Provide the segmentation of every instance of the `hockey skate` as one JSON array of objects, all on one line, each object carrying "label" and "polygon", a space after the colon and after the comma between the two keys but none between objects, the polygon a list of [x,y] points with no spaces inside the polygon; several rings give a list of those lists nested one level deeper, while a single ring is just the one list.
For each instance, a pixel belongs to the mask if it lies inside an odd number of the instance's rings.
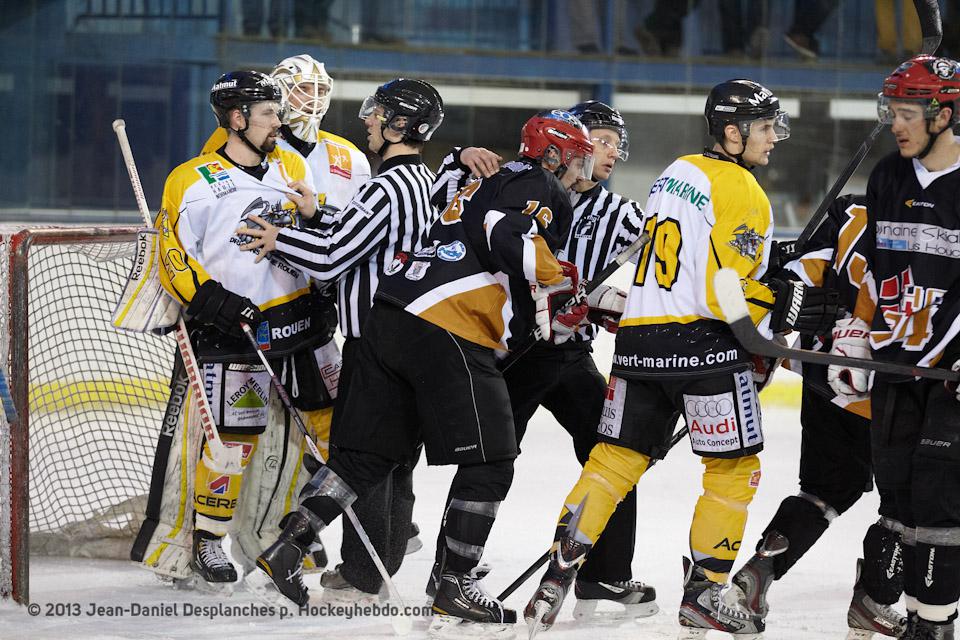
[{"label": "hockey skate", "polygon": [[906,628],[902,636],[898,636],[903,640],[955,640],[953,621],[940,624],[924,620],[915,615],[910,615]]},{"label": "hockey skate", "polygon": [[677,640],[703,640],[709,630],[716,630],[735,635],[738,640],[759,640],[764,630],[764,623],[761,617],[753,615],[741,603],[746,599],[739,586],[732,584],[726,585],[710,581],[706,576],[703,569],[684,557],[683,562],[685,575],[684,592],[679,612],[679,622],[682,628]]},{"label": "hockey skate", "polygon": [[192,579],[188,579],[177,585],[180,590],[193,587],[222,595],[232,593],[232,584],[237,581],[237,571],[222,547],[222,538],[206,531],[200,530],[195,530],[193,536],[193,555],[192,566],[197,575]]},{"label": "hockey skate", "polygon": [[404,555],[409,555],[417,552],[423,547],[423,543],[419,536],[420,531],[417,523],[411,521],[409,536],[407,540]]},{"label": "hockey skate", "polygon": [[777,531],[770,531],[765,537],[762,544],[756,553],[732,578],[732,583],[738,587],[744,595],[744,599],[741,603],[750,613],[761,620],[765,620],[769,610],[766,598],[767,592],[774,579],[774,557],[785,552],[788,547],[788,539]]},{"label": "hockey skate", "polygon": [[857,578],[855,583],[853,596],[848,610],[847,619],[849,630],[846,640],[869,640],[875,634],[899,638],[903,636],[907,626],[907,619],[889,605],[878,603],[869,596],[861,585],[861,576],[863,563],[863,559],[857,559]]},{"label": "hockey skate", "polygon": [[380,602],[379,594],[367,592],[357,588],[344,578],[341,572],[342,563],[334,569],[324,572],[319,580],[324,589],[321,600],[325,602],[370,604]]},{"label": "hockey skate", "polygon": [[277,541],[263,552],[256,560],[257,570],[246,577],[245,583],[256,595],[272,604],[279,603],[286,604],[275,596],[280,595],[299,606],[305,605],[309,600],[308,591],[302,580],[302,563],[309,546],[299,540],[313,540],[313,534],[306,516],[298,512],[292,512],[285,517],[285,526]]},{"label": "hockey skate", "polygon": [[432,606],[434,615],[429,627],[428,633],[431,638],[456,638],[471,637],[502,640],[510,640],[516,636],[513,627],[517,619],[516,611],[504,608],[501,602],[487,593],[478,580],[489,572],[489,566],[479,566],[467,573],[444,571],[441,575],[437,593]]},{"label": "hockey skate", "polygon": [[548,568],[538,588],[526,606],[524,612],[524,618],[529,627],[529,640],[533,639],[539,632],[550,628],[555,622],[567,594],[576,576],[577,569],[583,562],[589,547],[567,536],[561,538],[557,547],[551,554]]},{"label": "hockey skate", "polygon": [[[577,621],[585,622],[594,619],[606,619],[614,621],[652,616],[658,612],[659,608],[656,602],[656,592],[654,588],[639,581],[591,582],[578,579],[575,584],[575,594],[577,601],[572,614]],[[607,601],[623,606],[623,610],[613,611],[598,611],[598,605]]]}]

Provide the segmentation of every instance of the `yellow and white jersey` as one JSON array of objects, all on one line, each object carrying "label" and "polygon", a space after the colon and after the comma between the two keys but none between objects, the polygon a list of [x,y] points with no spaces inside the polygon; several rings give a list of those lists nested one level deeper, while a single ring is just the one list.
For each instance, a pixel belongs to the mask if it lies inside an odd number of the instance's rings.
[{"label": "yellow and white jersey", "polygon": [[312,186],[312,174],[299,154],[278,148],[266,156],[266,173],[259,179],[234,166],[229,160],[216,153],[203,154],[180,165],[171,172],[165,183],[161,209],[154,225],[160,230],[161,282],[165,289],[186,307],[204,282],[212,278],[232,293],[249,298],[262,310],[269,323],[270,334],[261,338],[265,346],[272,341],[273,355],[281,355],[298,340],[308,339],[312,326],[319,330],[321,322],[313,322],[307,275],[281,258],[272,255],[257,263],[255,253],[239,250],[243,241],[235,232],[252,213],[281,225],[296,225],[300,218],[288,194],[296,194],[286,184],[299,179]]},{"label": "yellow and white jersey", "polygon": [[[319,205],[333,206],[339,209],[345,208],[361,186],[371,178],[371,169],[368,159],[355,145],[345,138],[320,130],[317,144],[310,146],[305,158],[314,178]],[[219,126],[211,135],[203,147],[202,153],[216,152],[227,142],[227,131]],[[277,146],[298,154],[297,149],[285,140],[281,140]],[[282,130],[285,135],[291,135],[285,126]]]},{"label": "yellow and white jersey", "polygon": [[647,202],[644,229],[652,239],[642,252],[617,335],[612,373],[621,377],[655,377],[721,373],[746,369],[749,358],[725,323],[713,287],[713,277],[720,268],[733,268],[740,274],[753,319],[768,334],[766,314],[773,307],[773,292],[757,280],[766,270],[768,256],[765,250],[772,233],[772,210],[768,199],[750,171],[711,152],[680,157],[652,185]]}]

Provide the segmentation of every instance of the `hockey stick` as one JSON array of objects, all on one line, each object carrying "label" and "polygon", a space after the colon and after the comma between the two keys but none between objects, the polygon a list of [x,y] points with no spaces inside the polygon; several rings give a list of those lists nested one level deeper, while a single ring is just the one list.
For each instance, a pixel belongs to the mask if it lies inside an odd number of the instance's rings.
[{"label": "hockey stick", "polygon": [[734,269],[725,268],[718,271],[714,278],[714,289],[720,306],[726,321],[741,344],[748,352],[769,357],[791,359],[823,365],[839,365],[877,371],[883,373],[904,376],[956,382],[960,380],[960,372],[939,368],[924,367],[860,358],[845,357],[833,354],[783,346],[762,336],[751,319],[741,285],[739,275]]},{"label": "hockey stick", "polygon": [[[853,173],[857,170],[885,125],[879,121],[841,172],[823,199],[794,244],[793,253],[799,254],[826,219],[828,210]],[[913,0],[920,20],[923,37],[921,53],[933,54],[940,44],[942,36],[942,25],[938,0]]]},{"label": "hockey stick", "polygon": [[[581,281],[576,294],[555,313],[556,316],[585,301],[588,295],[594,291],[607,279],[649,243],[650,237],[648,233],[644,232],[609,264],[602,269],[590,281]],[[512,366],[535,345],[542,339],[542,332],[538,326],[533,332],[529,339],[524,342],[510,353],[502,362],[499,368],[502,373]]]},{"label": "hockey stick", "polygon": [[[498,597],[501,602],[511,595],[541,567],[548,561],[550,553],[549,549],[532,564],[513,582],[505,588]],[[672,435],[671,439],[663,454],[663,458],[687,433],[687,427],[683,427]],[[650,470],[661,458],[655,458],[651,460],[644,473]]]},{"label": "hockey stick", "polygon": [[[409,634],[412,629],[412,619],[405,614],[406,608],[397,589],[365,530],[359,521],[352,507],[348,505],[343,511],[356,530],[357,534],[381,576],[387,588],[390,598],[399,606],[399,613],[392,617],[392,625],[397,635],[405,636]],[[241,322],[241,327],[271,378],[271,381],[287,411],[293,418],[304,437],[311,454],[322,465],[324,460],[300,415],[286,391],[260,347],[252,330],[248,324]]]},{"label": "hockey stick", "polygon": [[[201,426],[210,451],[213,470],[229,475],[235,475],[242,472],[242,447],[226,447],[220,438],[213,419],[208,399],[202,383],[197,360],[190,343],[185,323],[180,315],[175,331],[175,338],[197,403]],[[139,210],[145,226],[152,226],[151,217],[126,132],[124,119],[117,119],[111,124],[117,136]]]}]

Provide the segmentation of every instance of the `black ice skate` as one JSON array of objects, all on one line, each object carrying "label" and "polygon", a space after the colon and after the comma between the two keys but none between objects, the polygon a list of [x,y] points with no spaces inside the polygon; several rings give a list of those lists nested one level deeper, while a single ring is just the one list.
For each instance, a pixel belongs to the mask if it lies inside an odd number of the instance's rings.
[{"label": "black ice skate", "polygon": [[752,614],[741,604],[746,598],[738,585],[716,583],[709,580],[701,567],[695,565],[687,558],[682,558],[685,575],[684,592],[679,612],[679,622],[682,628],[677,640],[702,640],[708,631],[716,630],[735,635],[740,640],[759,640],[764,630],[764,620]]},{"label": "black ice skate", "polygon": [[539,632],[550,628],[555,622],[567,594],[576,576],[577,571],[590,547],[567,536],[561,538],[557,547],[550,555],[550,562],[538,588],[526,606],[524,612],[524,618],[529,627],[529,640],[533,639]]},{"label": "black ice skate", "polygon": [[[652,616],[658,612],[659,608],[656,602],[656,592],[653,587],[637,581],[590,582],[577,578],[575,585],[575,595],[577,600],[573,613],[575,619],[579,621],[587,621],[594,618],[626,619]],[[623,606],[620,611],[598,611],[598,605],[606,600]]]},{"label": "black ice skate", "polygon": [[952,621],[944,623],[936,623],[924,620],[915,615],[911,615],[907,624],[907,627],[902,636],[900,636],[901,640],[954,640],[954,626]]},{"label": "black ice skate", "polygon": [[481,576],[489,573],[489,568],[481,565],[466,573],[443,571],[432,607],[434,615],[428,633],[432,638],[460,638],[467,636],[486,638],[507,639],[515,637],[513,626],[517,619],[516,611],[505,608],[501,602],[487,593],[479,582]]},{"label": "black ice skate", "polygon": [[899,638],[904,634],[907,624],[907,619],[889,605],[878,603],[869,596],[861,585],[861,576],[863,563],[863,559],[857,559],[857,576],[852,599],[848,610],[847,619],[849,630],[846,640],[869,640],[875,634]]},{"label": "black ice skate", "polygon": [[268,600],[274,600],[268,592],[272,589],[299,606],[305,605],[309,600],[308,591],[302,580],[302,564],[310,543],[313,539],[314,535],[306,516],[299,512],[290,512],[285,518],[284,528],[276,542],[265,550],[256,560],[257,569],[245,581],[258,596]]},{"label": "black ice skate", "polygon": [[733,577],[731,581],[741,590],[745,598],[741,604],[755,616],[765,621],[769,609],[766,599],[767,592],[774,579],[774,557],[785,552],[788,548],[788,539],[777,531],[770,531],[765,537],[759,550]]},{"label": "black ice skate", "polygon": [[195,530],[193,536],[193,555],[192,564],[193,568],[202,579],[208,583],[232,583],[237,581],[237,571],[222,548],[222,538],[206,531]]}]

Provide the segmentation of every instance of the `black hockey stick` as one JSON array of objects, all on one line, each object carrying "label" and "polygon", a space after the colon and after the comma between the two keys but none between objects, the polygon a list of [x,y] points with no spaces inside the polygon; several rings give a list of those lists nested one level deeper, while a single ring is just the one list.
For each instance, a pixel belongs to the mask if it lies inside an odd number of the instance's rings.
[{"label": "black hockey stick", "polygon": [[[398,606],[399,610],[396,614],[391,616],[391,622],[396,635],[407,636],[412,629],[412,620],[407,614],[403,600],[364,528],[359,521],[352,507],[348,504],[344,509],[344,513],[352,525],[371,559],[380,574],[391,600]],[[240,325],[270,377],[285,409],[291,415],[305,439],[308,448],[319,464],[323,465],[323,459],[312,437],[282,383],[277,376],[262,350],[251,328],[248,324],[241,321]]]},{"label": "black hockey stick", "polygon": [[960,373],[946,369],[915,366],[861,358],[846,357],[833,354],[783,346],[762,336],[751,319],[741,285],[739,275],[734,269],[724,268],[717,272],[714,279],[714,287],[717,299],[726,321],[741,344],[748,352],[769,357],[791,359],[823,365],[840,365],[876,371],[882,373],[904,376],[956,382],[960,380]]},{"label": "black hockey stick", "polygon": [[[590,281],[581,281],[576,294],[557,311],[556,316],[574,306],[580,304],[595,290],[624,264],[649,243],[650,237],[648,233],[644,232],[609,264],[602,269]],[[529,338],[512,351],[502,362],[499,368],[501,372],[510,368],[538,342],[543,338],[538,326]]]},{"label": "black hockey stick", "polygon": [[[548,561],[550,553],[549,549],[532,564],[513,582],[505,588],[498,598],[501,602],[511,595],[541,567]],[[674,433],[663,454],[663,458],[687,433],[687,427],[684,427]],[[650,470],[661,458],[653,458],[644,473]]]},{"label": "black hockey stick", "polygon": [[[832,185],[794,244],[794,253],[799,254],[826,219],[829,208],[854,172],[856,171],[885,125],[879,121],[866,138]],[[921,53],[933,54],[939,46],[942,38],[942,24],[938,0],[913,0],[920,20],[923,39]]]}]

